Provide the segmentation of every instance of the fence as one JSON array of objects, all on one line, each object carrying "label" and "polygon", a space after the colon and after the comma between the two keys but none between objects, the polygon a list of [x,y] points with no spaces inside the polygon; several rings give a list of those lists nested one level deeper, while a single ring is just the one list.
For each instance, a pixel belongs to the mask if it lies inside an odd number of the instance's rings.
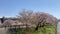
[{"label": "fence", "polygon": [[[5,33],[10,34],[11,32],[17,31],[17,30],[20,30],[20,29],[27,29],[29,27],[29,25],[25,24],[24,25],[5,25],[5,26],[2,26],[2,28],[4,28],[4,31],[6,31]],[[7,30],[7,31],[6,31]]]}]

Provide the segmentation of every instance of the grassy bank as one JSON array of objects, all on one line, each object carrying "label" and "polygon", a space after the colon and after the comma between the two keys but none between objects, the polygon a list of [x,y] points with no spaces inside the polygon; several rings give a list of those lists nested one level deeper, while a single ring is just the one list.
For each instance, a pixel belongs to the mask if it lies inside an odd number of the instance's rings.
[{"label": "grassy bank", "polygon": [[45,26],[40,28],[39,27],[37,31],[33,31],[35,30],[32,26],[31,28],[27,30],[21,29],[11,33],[12,34],[56,34],[56,31],[57,25],[47,25]]},{"label": "grassy bank", "polygon": [[34,33],[37,34],[56,34],[56,27],[57,29],[56,25],[50,26],[52,25],[48,25],[42,28],[40,28]]}]

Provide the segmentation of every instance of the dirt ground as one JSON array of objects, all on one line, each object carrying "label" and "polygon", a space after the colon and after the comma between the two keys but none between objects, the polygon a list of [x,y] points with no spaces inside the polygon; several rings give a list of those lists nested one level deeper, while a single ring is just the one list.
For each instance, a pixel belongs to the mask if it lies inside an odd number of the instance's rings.
[{"label": "dirt ground", "polygon": [[0,28],[0,34],[7,34],[7,29],[3,28]]}]

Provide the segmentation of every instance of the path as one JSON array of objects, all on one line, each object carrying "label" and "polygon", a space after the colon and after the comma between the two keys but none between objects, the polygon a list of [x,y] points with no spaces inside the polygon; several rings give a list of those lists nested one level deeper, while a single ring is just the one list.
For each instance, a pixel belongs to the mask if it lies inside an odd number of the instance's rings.
[{"label": "path", "polygon": [[60,34],[60,21],[58,24],[57,30],[57,34]]},{"label": "path", "polygon": [[0,28],[0,34],[10,34],[7,32],[8,30],[4,28]]}]

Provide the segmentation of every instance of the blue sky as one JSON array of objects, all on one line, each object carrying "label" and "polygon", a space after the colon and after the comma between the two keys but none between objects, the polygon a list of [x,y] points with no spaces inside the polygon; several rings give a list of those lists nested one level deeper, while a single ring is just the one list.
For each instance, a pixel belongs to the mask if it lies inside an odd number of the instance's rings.
[{"label": "blue sky", "polygon": [[46,12],[50,14],[51,14],[59,19],[60,19],[60,14],[59,16],[60,12],[60,0],[0,0],[0,16],[6,16],[13,17],[19,14],[17,13],[23,9],[26,9],[35,11]]}]

